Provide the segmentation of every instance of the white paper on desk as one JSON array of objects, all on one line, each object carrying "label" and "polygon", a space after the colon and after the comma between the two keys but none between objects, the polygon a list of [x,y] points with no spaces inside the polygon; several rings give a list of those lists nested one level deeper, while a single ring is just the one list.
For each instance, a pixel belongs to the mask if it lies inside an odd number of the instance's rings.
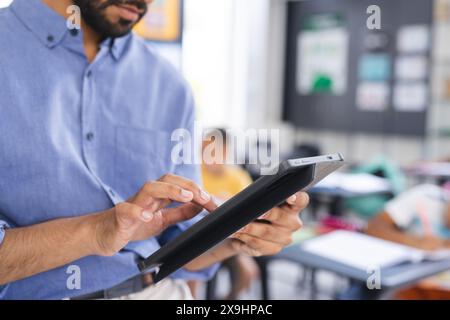
[{"label": "white paper on desk", "polygon": [[370,269],[392,266],[405,262],[421,261],[424,256],[423,252],[413,248],[359,233],[339,230],[304,242],[303,246],[304,250],[349,266],[366,271]]},{"label": "white paper on desk", "polygon": [[426,252],[424,255],[424,259],[426,259],[430,261],[439,261],[445,259],[449,259],[450,257],[450,249],[440,249],[442,250],[438,250],[430,252]]},{"label": "white paper on desk", "polygon": [[391,191],[391,187],[389,183],[386,179],[375,176],[370,174],[364,173],[348,173],[336,172],[331,174],[324,179],[315,186],[321,188],[335,188],[354,193],[364,193],[362,194],[372,193],[387,192]]}]

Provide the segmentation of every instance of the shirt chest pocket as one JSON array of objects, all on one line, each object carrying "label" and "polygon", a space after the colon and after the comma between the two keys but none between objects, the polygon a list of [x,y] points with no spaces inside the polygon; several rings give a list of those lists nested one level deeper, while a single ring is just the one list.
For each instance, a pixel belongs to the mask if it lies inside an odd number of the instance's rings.
[{"label": "shirt chest pocket", "polygon": [[142,187],[145,182],[158,179],[164,174],[172,172],[174,167],[171,160],[171,136],[168,132],[120,126],[116,127],[115,142],[114,169],[114,184],[115,188],[123,196],[127,198],[133,195]]}]

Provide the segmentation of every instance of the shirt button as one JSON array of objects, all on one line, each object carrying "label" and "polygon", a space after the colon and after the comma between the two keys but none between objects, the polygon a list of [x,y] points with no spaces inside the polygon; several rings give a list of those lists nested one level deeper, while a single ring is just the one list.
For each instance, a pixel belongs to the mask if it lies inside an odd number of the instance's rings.
[{"label": "shirt button", "polygon": [[90,69],[86,74],[86,75],[89,79],[92,75],[92,71]]},{"label": "shirt button", "polygon": [[94,138],[94,134],[91,132],[90,132],[86,134],[86,138],[88,141],[92,141]]},{"label": "shirt button", "polygon": [[53,42],[55,39],[53,35],[48,35],[47,38],[48,43],[49,42]]},{"label": "shirt button", "polygon": [[71,35],[75,37],[76,36],[79,34],[79,30],[74,28],[75,29],[70,29],[70,31],[69,31]]}]

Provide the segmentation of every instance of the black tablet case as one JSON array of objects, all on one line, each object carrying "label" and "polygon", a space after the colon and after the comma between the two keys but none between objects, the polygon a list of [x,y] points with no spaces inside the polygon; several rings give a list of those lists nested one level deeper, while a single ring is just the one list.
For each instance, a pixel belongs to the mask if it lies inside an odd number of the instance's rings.
[{"label": "black tablet case", "polygon": [[291,167],[287,161],[280,165],[280,169],[276,175],[263,176],[237,195],[226,202],[209,215],[167,244],[148,258],[140,262],[138,266],[142,272],[148,270],[153,271],[153,281],[156,283],[213,247],[243,227],[255,220],[274,207],[281,204],[294,193],[307,187],[314,181],[316,164],[301,165],[300,167]]}]

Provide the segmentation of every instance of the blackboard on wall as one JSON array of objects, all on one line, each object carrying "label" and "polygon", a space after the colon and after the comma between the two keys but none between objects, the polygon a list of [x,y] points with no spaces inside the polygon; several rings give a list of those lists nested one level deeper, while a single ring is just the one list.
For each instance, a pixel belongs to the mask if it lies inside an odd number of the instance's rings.
[{"label": "blackboard on wall", "polygon": [[[288,3],[287,41],[285,76],[284,110],[283,115],[284,120],[289,122],[300,128],[313,129],[323,129],[350,133],[357,132],[380,134],[390,134],[410,136],[424,136],[426,131],[426,120],[430,99],[430,92],[429,88],[431,63],[430,61],[433,7],[431,0],[307,0]],[[299,62],[303,58],[299,48],[299,35],[314,22],[310,23],[311,18],[325,15],[335,16],[343,25],[348,34],[348,46],[345,90],[337,93],[302,93],[298,85]],[[426,104],[423,110],[407,111],[401,111],[394,107],[394,87],[399,81],[395,75],[395,64],[400,55],[398,47],[398,38],[399,32],[402,28],[416,25],[428,26],[430,31],[430,41],[428,49],[421,54],[427,59],[427,74],[422,80],[428,90]],[[361,84],[360,73],[360,63],[361,57],[373,53],[387,55],[390,61],[390,75],[386,82],[390,91],[388,95],[386,108],[382,111],[369,111],[361,109],[357,102],[357,90]],[[377,5],[381,10],[381,30],[368,30],[367,25],[367,8],[372,5]],[[381,48],[369,49],[367,45],[367,37],[374,34],[381,35],[387,39],[385,46]],[[319,89],[321,82],[317,81]],[[323,81],[325,87],[327,82]]]}]

